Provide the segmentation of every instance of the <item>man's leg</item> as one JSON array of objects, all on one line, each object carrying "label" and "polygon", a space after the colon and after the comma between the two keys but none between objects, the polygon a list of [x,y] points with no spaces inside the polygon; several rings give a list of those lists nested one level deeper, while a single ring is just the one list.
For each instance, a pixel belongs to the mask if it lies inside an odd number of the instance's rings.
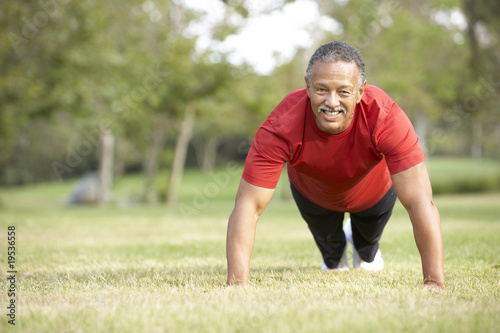
[{"label": "man's leg", "polygon": [[304,196],[290,183],[293,197],[302,216],[307,223],[310,230],[328,268],[336,268],[340,261],[346,245],[346,241],[344,233],[342,229],[344,213],[334,212],[317,205]]},{"label": "man's leg", "polygon": [[352,233],[354,246],[358,253],[360,258],[367,262],[372,262],[379,248],[379,241],[382,235],[383,230],[387,223],[392,213],[397,197],[393,187],[392,186],[382,199],[370,208],[361,212],[350,214],[351,219]]}]

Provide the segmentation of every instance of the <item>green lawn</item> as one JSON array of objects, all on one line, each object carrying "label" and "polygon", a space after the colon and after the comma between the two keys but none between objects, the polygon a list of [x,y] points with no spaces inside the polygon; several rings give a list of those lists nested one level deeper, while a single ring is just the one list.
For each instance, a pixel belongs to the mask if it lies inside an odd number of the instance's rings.
[{"label": "green lawn", "polygon": [[[38,332],[499,332],[500,321],[500,193],[438,196],[434,199],[441,211],[445,248],[446,290],[439,293],[414,288],[421,280],[420,260],[414,242],[410,223],[404,210],[399,203],[380,243],[387,269],[376,273],[359,272],[327,273],[319,271],[321,259],[307,228],[292,201],[286,199],[286,185],[281,185],[282,196],[277,194],[260,220],[252,262],[251,286],[244,288],[226,288],[225,230],[239,176],[223,170],[209,177],[188,171],[181,192],[181,205],[166,207],[159,205],[123,205],[130,193],[140,193],[140,178],[127,178],[116,183],[117,199],[121,204],[110,207],[68,207],[63,205],[74,183],[44,184],[21,188],[0,189],[0,263],[3,272],[7,272],[7,226],[16,225],[17,302],[16,327],[7,324],[8,288],[6,277],[0,283],[0,303],[2,310],[0,332]],[[230,176],[228,182],[222,181],[225,173]]]}]

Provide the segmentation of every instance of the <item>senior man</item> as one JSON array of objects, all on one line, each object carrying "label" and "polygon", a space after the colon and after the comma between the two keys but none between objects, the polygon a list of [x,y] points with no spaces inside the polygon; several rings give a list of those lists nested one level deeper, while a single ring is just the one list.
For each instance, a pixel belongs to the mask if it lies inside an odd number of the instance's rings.
[{"label": "senior man", "polygon": [[[352,242],[354,250],[352,268],[378,271],[384,267],[379,241],[393,208],[397,196],[409,214],[417,247],[420,253],[423,272],[423,286],[439,289],[444,287],[443,247],[439,212],[433,201],[431,186],[424,161],[425,157],[417,136],[407,116],[389,96],[379,88],[366,84],[364,63],[361,54],[352,46],[344,42],[330,42],[319,47],[310,59],[305,77],[306,88],[290,92],[258,129],[246,160],[234,207],[228,222],[227,243],[228,284],[248,284],[250,260],[254,244],[257,221],[271,199],[285,162],[293,196],[299,210],[310,230],[323,258],[321,269],[339,271],[350,269],[346,252],[347,242]],[[344,213],[349,213],[350,218],[344,223]]]}]

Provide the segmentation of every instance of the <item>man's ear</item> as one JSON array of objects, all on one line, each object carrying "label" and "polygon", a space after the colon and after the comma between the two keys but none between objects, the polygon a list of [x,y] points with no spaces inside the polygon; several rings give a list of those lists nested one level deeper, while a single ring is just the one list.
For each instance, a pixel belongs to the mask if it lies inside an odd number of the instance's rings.
[{"label": "man's ear", "polygon": [[364,92],[366,85],[366,80],[365,80],[360,88],[359,88],[357,100],[356,102],[357,104],[360,103],[361,100],[364,93]]},{"label": "man's ear", "polygon": [[309,98],[311,98],[311,86],[310,86],[306,76],[304,76],[304,78],[306,85],[306,91]]}]

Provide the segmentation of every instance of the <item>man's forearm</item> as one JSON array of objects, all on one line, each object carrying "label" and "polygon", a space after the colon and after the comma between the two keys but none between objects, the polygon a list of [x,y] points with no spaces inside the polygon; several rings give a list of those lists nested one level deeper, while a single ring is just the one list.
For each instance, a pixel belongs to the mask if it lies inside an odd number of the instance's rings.
[{"label": "man's forearm", "polygon": [[444,278],[443,245],[439,213],[433,202],[429,203],[424,203],[413,208],[409,213],[413,228],[416,244],[421,256],[423,273],[424,283],[429,284],[436,284],[443,288],[445,283]]},{"label": "man's forearm", "polygon": [[254,245],[257,217],[250,216],[235,208],[229,219],[227,234],[226,249],[228,271],[227,282],[229,285],[236,284],[240,285],[249,283],[249,271],[250,259]]},{"label": "man's forearm", "polygon": [[235,207],[229,218],[227,233],[226,248],[228,271],[227,283],[230,285],[237,284],[247,284],[249,281],[249,273],[250,259],[254,246],[256,226],[259,217],[266,207],[274,193],[274,189],[263,188],[251,184],[242,179],[236,197]]}]

